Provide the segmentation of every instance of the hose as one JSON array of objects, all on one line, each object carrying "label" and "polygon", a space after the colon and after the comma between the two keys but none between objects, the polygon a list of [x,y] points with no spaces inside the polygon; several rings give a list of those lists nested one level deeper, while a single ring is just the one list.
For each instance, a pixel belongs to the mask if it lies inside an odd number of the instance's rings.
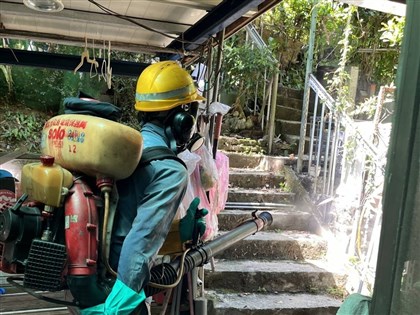
[{"label": "hose", "polygon": [[177,277],[177,279],[171,284],[166,285],[153,282],[149,282],[148,285],[149,286],[158,289],[165,289],[163,290],[175,288],[178,285],[184,274],[184,263],[186,255],[189,251],[191,249],[187,249],[183,254],[181,258],[181,262],[179,271]]},{"label": "hose", "polygon": [[104,210],[104,219],[102,231],[102,243],[101,254],[102,260],[107,270],[112,276],[117,277],[117,274],[112,268],[109,264],[108,253],[109,249],[109,245],[107,239],[107,235],[108,229],[107,229],[109,218],[110,192],[107,190],[103,189],[104,191],[104,197],[105,201]]}]

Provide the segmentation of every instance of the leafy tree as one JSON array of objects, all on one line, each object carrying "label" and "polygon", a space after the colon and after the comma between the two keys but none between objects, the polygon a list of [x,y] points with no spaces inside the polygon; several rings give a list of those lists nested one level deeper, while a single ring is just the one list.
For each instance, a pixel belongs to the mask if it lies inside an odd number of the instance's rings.
[{"label": "leafy tree", "polygon": [[272,52],[265,48],[257,48],[246,41],[245,33],[243,32],[226,41],[224,47],[224,55],[222,81],[222,89],[227,93],[235,93],[236,95],[234,106],[239,112],[240,116],[244,116],[243,107],[246,105],[243,100],[251,100],[262,97],[264,85],[271,76],[275,69],[276,64],[274,59],[268,57]]}]

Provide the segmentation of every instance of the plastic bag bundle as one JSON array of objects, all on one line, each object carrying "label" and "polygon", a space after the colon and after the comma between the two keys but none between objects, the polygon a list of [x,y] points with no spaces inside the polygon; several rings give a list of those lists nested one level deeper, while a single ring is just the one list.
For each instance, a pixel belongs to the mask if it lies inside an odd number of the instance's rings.
[{"label": "plastic bag bundle", "polygon": [[207,191],[214,187],[218,180],[218,172],[216,164],[207,146],[202,146],[197,152],[201,159],[198,164],[200,173],[201,180],[201,184],[204,190]]},{"label": "plastic bag bundle", "polygon": [[211,205],[212,203],[212,208],[216,215],[220,213],[225,207],[227,200],[228,196],[229,180],[229,158],[222,152],[218,151],[216,155],[216,159],[215,161],[218,173],[218,180],[215,186],[211,189],[209,193],[210,199]]},{"label": "plastic bag bundle", "polygon": [[[203,241],[208,241],[213,239],[218,233],[218,213],[224,209],[227,200],[229,180],[229,160],[227,156],[221,152],[217,152],[215,161],[211,156],[207,148],[199,155],[189,152],[179,156],[187,165],[190,174],[189,181],[185,195],[176,215],[176,220],[184,217],[190,204],[195,197],[199,197],[200,201],[199,208],[206,208],[210,212],[205,216],[206,224],[206,230],[202,238]],[[209,184],[207,177],[203,177],[203,164],[207,172],[211,168],[211,172],[208,176],[212,176],[212,187],[208,188]],[[212,166],[206,165],[211,163]],[[206,192],[208,190],[208,197]]]}]

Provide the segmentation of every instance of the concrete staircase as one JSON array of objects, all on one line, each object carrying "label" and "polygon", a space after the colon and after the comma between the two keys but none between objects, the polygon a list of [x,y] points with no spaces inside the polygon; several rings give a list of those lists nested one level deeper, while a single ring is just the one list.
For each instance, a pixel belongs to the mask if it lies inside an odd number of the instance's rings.
[{"label": "concrete staircase", "polygon": [[[252,212],[256,210],[269,211],[273,216],[273,224],[265,230],[257,233],[241,241],[216,257],[213,271],[211,264],[205,265],[205,286],[209,303],[209,315],[255,314],[322,315],[335,314],[342,300],[337,296],[341,293],[340,285],[344,280],[344,276],[338,272],[334,272],[324,259],[327,249],[327,241],[316,234],[317,228],[316,220],[310,209],[301,199],[301,191],[295,189],[297,183],[291,183],[290,169],[288,165],[295,162],[287,158],[229,152],[224,152],[229,156],[230,170],[230,186],[226,208],[218,215],[220,233],[230,230],[243,221],[252,217]],[[218,148],[224,150],[229,148],[229,139],[224,137],[223,146]]]},{"label": "concrete staircase", "polygon": [[[293,153],[297,153],[298,144],[300,139],[300,134],[303,99],[303,90],[297,90],[284,87],[279,87],[277,101],[275,123],[276,134],[281,134],[281,137],[295,149]],[[308,120],[306,130],[305,141],[305,153],[308,153],[306,149],[309,147],[310,135],[310,124]],[[313,115],[314,105],[314,100],[311,96],[309,106],[309,112],[308,119]]]}]

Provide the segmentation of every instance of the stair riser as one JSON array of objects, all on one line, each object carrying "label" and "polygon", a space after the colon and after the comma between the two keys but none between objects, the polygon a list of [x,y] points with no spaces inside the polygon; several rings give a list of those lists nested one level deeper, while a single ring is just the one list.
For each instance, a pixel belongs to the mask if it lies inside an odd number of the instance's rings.
[{"label": "stair riser", "polygon": [[258,154],[264,154],[266,153],[264,148],[255,146],[232,145],[228,146],[222,145],[219,145],[218,148],[220,150],[237,152],[245,154],[251,154],[249,153]]},{"label": "stair riser", "polygon": [[228,202],[240,202],[263,203],[294,203],[294,194],[290,193],[273,193],[269,194],[261,190],[261,192],[249,192],[237,191],[229,190],[228,195]]},{"label": "stair riser", "polygon": [[[273,223],[269,226],[264,229],[267,230],[289,230],[304,231],[308,231],[310,226],[310,222],[312,215],[308,213],[303,214],[301,213],[278,213],[270,212],[273,217]],[[243,214],[231,214],[223,211],[219,213],[218,218],[219,226],[219,230],[224,231],[231,230],[236,227],[239,223],[251,218],[251,211],[245,211],[244,209]]]},{"label": "stair riser", "polygon": [[281,260],[281,259],[288,260],[319,259],[325,255],[326,251],[326,243],[315,241],[310,242],[291,240],[254,240],[244,239],[233,246],[229,249],[217,255],[216,258],[234,260],[238,259]]},{"label": "stair riser", "polygon": [[243,155],[236,153],[230,152],[226,153],[229,158],[229,166],[233,168],[257,168],[263,170],[277,172],[281,171],[284,165],[290,165],[296,162],[286,157],[278,157],[255,155]]},{"label": "stair riser", "polygon": [[280,86],[279,85],[278,91],[278,95],[280,96],[284,96],[284,97],[297,99],[301,101],[303,100],[304,92],[303,90],[299,89],[294,89],[286,87]]},{"label": "stair riser", "polygon": [[299,99],[285,97],[280,95],[280,96],[277,97],[277,105],[286,106],[294,109],[301,110],[302,108],[303,100]]},{"label": "stair riser", "polygon": [[282,119],[287,120],[300,121],[301,119],[301,110],[291,108],[286,106],[282,106],[278,105],[276,108],[276,119]]},{"label": "stair riser", "polygon": [[241,272],[217,272],[217,263],[215,273],[206,269],[205,276],[205,285],[208,289],[215,290],[225,290],[234,291],[239,289],[243,292],[266,293],[284,292],[293,293],[303,292],[324,293],[335,287],[335,280],[332,274],[328,272],[290,272],[286,273],[278,272],[249,272],[245,271]]},{"label": "stair riser", "polygon": [[253,174],[229,173],[229,182],[232,187],[251,188],[273,188],[280,189],[280,185],[284,183],[285,179],[283,175],[279,175],[271,174],[267,175]]},{"label": "stair riser", "polygon": [[[276,120],[275,125],[276,131],[284,135],[289,135],[300,136],[300,130],[301,126],[300,122],[289,121],[285,120]],[[310,137],[311,133],[310,128],[310,124],[308,123],[306,127],[306,137]]]},{"label": "stair riser", "polygon": [[[338,308],[334,307],[316,308],[307,308],[285,309],[281,309],[279,305],[279,309],[250,309],[246,308],[240,309],[229,308],[219,309],[212,309],[208,311],[208,315],[336,315]],[[263,301],[260,302],[263,303]]]},{"label": "stair riser", "polygon": [[[299,99],[291,97],[284,97],[286,96],[279,95],[277,98],[277,105],[285,106],[291,108],[298,110],[302,110],[303,106],[303,98]],[[315,100],[312,96],[309,101],[308,111],[311,113],[315,112],[314,111],[315,105]],[[318,112],[319,112],[321,107],[319,103],[318,102],[317,111]]]}]

